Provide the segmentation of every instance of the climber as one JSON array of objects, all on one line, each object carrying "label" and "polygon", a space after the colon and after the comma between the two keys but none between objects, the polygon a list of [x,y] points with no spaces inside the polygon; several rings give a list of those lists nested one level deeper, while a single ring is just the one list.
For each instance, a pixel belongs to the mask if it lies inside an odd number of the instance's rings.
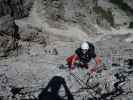
[{"label": "climber", "polygon": [[[80,47],[75,50],[75,54],[67,58],[66,60],[70,70],[75,69],[75,64],[77,64],[81,67],[79,68],[84,68],[89,69],[90,65],[89,67],[88,64],[93,58],[95,61],[96,66],[100,65],[101,64],[101,60],[100,60],[99,56],[97,56],[95,52],[95,48],[93,44],[87,41],[86,41],[82,43],[81,43]],[[96,70],[96,68],[93,68],[92,67],[91,72],[95,72]]]}]

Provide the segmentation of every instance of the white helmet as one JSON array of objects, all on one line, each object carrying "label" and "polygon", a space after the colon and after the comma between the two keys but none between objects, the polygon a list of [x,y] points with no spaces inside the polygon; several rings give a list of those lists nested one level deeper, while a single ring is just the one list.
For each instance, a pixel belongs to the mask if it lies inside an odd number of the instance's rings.
[{"label": "white helmet", "polygon": [[81,49],[85,50],[86,48],[88,51],[89,47],[89,44],[87,42],[83,42],[81,45]]}]

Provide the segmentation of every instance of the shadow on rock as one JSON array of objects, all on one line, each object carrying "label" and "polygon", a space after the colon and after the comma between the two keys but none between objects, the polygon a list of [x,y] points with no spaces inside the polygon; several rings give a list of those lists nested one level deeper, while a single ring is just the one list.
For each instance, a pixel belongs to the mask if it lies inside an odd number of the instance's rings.
[{"label": "shadow on rock", "polygon": [[[54,76],[50,81],[43,91],[41,92],[39,96],[39,100],[74,100],[73,96],[69,90],[66,84],[65,79],[59,76]],[[68,97],[66,98],[68,99],[64,99],[64,97],[62,97],[59,95],[59,91],[62,85],[65,91],[65,98]]]}]

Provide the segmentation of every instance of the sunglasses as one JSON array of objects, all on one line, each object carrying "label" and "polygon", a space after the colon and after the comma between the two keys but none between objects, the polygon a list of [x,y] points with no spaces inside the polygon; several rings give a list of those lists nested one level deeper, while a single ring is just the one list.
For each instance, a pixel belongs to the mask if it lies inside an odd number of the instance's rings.
[{"label": "sunglasses", "polygon": [[87,52],[89,50],[87,49],[82,49],[82,52]]}]

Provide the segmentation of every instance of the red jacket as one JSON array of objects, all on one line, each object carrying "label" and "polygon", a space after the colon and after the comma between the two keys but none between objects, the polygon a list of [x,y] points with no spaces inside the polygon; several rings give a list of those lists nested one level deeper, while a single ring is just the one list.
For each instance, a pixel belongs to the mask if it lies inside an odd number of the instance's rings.
[{"label": "red jacket", "polygon": [[70,69],[74,69],[76,67],[71,65],[74,65],[75,61],[79,60],[79,57],[77,55],[73,55],[69,57],[66,59],[68,65]]},{"label": "red jacket", "polygon": [[[74,66],[73,66],[77,60],[81,59],[75,54],[76,55],[73,55],[67,58],[66,60],[68,65],[70,69],[74,69],[76,67]],[[101,64],[101,60],[99,56],[96,56],[95,59],[97,65]]]}]

